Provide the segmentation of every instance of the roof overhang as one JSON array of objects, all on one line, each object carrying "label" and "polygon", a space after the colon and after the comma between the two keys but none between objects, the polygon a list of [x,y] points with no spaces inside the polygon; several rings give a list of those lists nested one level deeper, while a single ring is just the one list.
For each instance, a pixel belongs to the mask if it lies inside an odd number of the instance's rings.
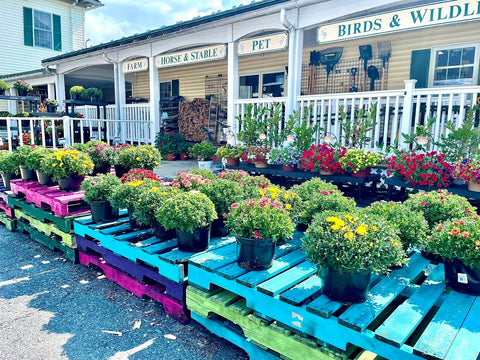
[{"label": "roof overhang", "polygon": [[74,5],[87,9],[85,10],[90,10],[104,6],[99,0],[60,0],[62,1],[71,4],[76,4]]}]

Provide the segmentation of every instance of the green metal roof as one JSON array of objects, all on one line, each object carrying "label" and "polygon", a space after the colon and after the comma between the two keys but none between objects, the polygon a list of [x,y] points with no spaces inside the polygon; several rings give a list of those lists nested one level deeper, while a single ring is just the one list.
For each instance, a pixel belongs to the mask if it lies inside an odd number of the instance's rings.
[{"label": "green metal roof", "polygon": [[60,55],[42,60],[42,63],[47,63],[97,51],[128,44],[153,38],[158,37],[186,29],[203,24],[209,23],[220,19],[234,16],[259,9],[287,2],[292,0],[265,0],[239,6],[227,10],[216,12],[208,15],[177,23],[173,25],[165,26],[158,29],[139,34],[137,34],[116,40]]},{"label": "green metal roof", "polygon": [[46,69],[42,68],[40,69],[38,69],[15,73],[0,75],[0,79],[16,78],[17,77],[27,75],[38,74],[42,74],[47,75],[48,73]]}]

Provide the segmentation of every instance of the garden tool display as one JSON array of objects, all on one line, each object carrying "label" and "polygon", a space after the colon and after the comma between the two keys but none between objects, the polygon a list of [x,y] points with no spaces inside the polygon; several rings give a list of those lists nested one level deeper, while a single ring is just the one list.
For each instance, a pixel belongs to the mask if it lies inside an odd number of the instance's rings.
[{"label": "garden tool display", "polygon": [[308,85],[308,94],[311,95],[315,94],[316,73],[316,67],[320,64],[319,61],[319,56],[317,51],[311,51],[310,54],[309,72]]},{"label": "garden tool display", "polygon": [[377,43],[378,51],[378,57],[383,60],[382,61],[382,71],[381,84],[381,88],[382,90],[386,90],[387,86],[386,81],[386,74],[387,62],[388,62],[391,55],[391,50],[392,52],[390,41],[385,41],[383,42],[379,42]]},{"label": "garden tool display", "polygon": [[358,68],[351,68],[350,70],[352,83],[350,88],[349,91],[350,92],[358,92],[358,89],[356,85],[356,75],[358,71]]},{"label": "garden tool display", "polygon": [[359,51],[360,55],[359,59],[364,61],[364,77],[362,87],[362,91],[366,91],[367,71],[367,66],[368,60],[372,59],[372,46],[369,44],[365,45],[360,45],[359,47]]},{"label": "garden tool display", "polygon": [[325,66],[327,74],[326,81],[326,88],[325,93],[328,93],[328,89],[329,75],[336,65],[340,59],[343,53],[343,47],[335,47],[331,48],[325,49],[318,53],[319,58],[318,59],[320,63]]},{"label": "garden tool display", "polygon": [[370,91],[374,91],[375,89],[375,80],[379,79],[379,73],[377,67],[373,66],[375,65],[370,65],[369,67],[368,65],[367,72],[368,76],[370,79]]}]

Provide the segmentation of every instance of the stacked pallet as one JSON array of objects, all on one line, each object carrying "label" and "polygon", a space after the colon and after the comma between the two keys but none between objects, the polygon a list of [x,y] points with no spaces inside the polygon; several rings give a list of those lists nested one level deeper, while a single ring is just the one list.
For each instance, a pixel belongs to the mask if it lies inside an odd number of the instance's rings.
[{"label": "stacked pallet", "polygon": [[16,221],[14,217],[14,213],[12,208],[8,204],[8,190],[4,186],[2,180],[0,180],[0,223],[4,224],[9,231],[14,231],[16,227]]}]

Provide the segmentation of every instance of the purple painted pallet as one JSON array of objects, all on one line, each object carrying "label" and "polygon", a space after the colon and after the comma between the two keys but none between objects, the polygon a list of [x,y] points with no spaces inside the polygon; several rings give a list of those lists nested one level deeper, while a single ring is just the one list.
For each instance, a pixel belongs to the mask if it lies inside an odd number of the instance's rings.
[{"label": "purple painted pallet", "polygon": [[102,269],[106,277],[132,293],[139,297],[147,296],[161,303],[164,308],[166,313],[170,316],[183,324],[187,323],[190,317],[186,308],[185,303],[180,303],[176,300],[168,296],[165,292],[165,287],[159,284],[150,286],[141,283],[133,278],[110,266],[98,256],[94,255],[88,255],[82,252],[79,252],[79,262],[87,266],[92,264]]},{"label": "purple painted pallet", "polygon": [[21,180],[11,180],[11,189],[13,193],[18,196],[25,196],[27,202],[34,203],[37,207],[42,208],[49,207],[56,216],[61,217],[85,214],[86,216],[89,212],[89,205],[83,200],[84,196],[84,191],[68,192],[59,190],[58,185],[46,187],[39,185],[39,183],[35,181],[30,181],[26,182]]},{"label": "purple painted pallet", "polygon": [[174,282],[160,275],[157,271],[153,270],[146,266],[135,263],[123,257],[116,255],[111,251],[102,247],[98,242],[87,239],[76,234],[76,240],[77,248],[82,252],[86,254],[94,254],[102,257],[105,262],[143,282],[149,283],[153,281],[164,286],[167,294],[185,304],[185,299],[186,283],[180,284]]},{"label": "purple painted pallet", "polygon": [[9,206],[8,205],[4,200],[0,198],[0,209],[4,210],[4,211],[7,216],[7,217],[11,218],[15,217],[13,215],[13,209]]}]

